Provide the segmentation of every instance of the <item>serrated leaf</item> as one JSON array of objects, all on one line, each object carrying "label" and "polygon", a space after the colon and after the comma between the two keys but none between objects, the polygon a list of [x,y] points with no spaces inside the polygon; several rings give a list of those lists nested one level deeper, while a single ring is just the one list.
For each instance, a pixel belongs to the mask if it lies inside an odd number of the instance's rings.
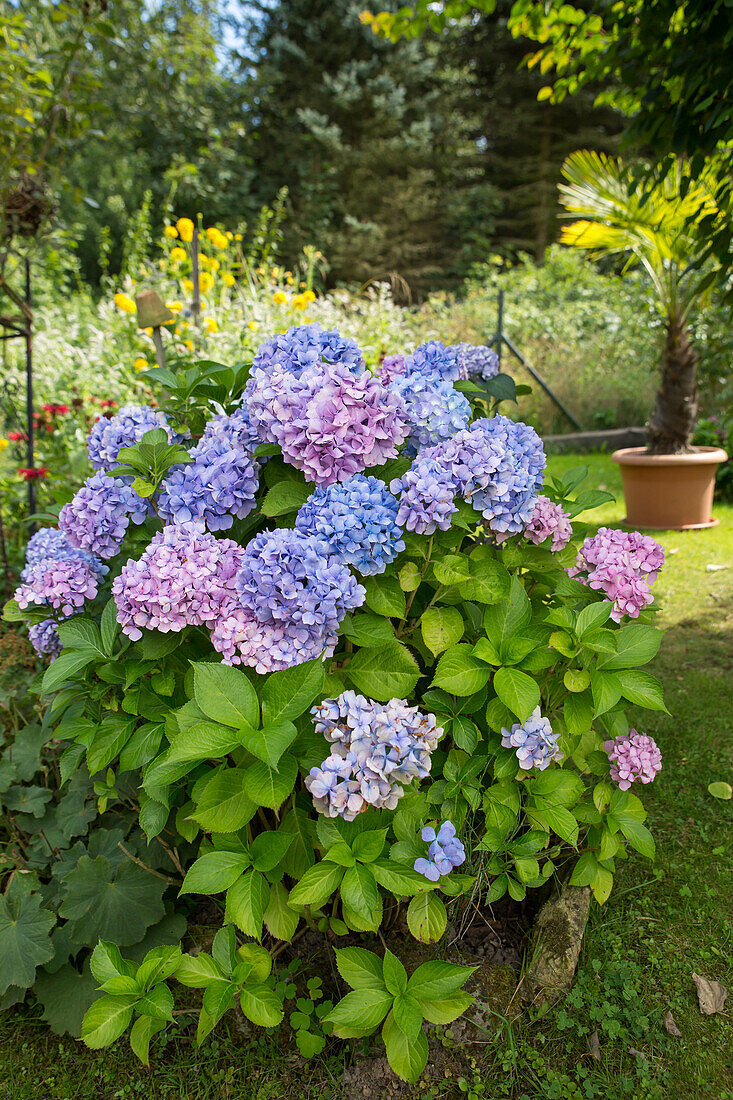
[{"label": "serrated leaf", "polygon": [[527,720],[540,703],[540,695],[537,683],[531,676],[517,669],[508,667],[501,667],[494,675],[494,688],[498,697],[522,722]]},{"label": "serrated leaf", "polygon": [[360,947],[348,947],[336,950],[336,961],[339,972],[346,982],[354,989],[369,989],[386,990],[383,977],[383,963],[376,954]]},{"label": "serrated leaf", "polygon": [[199,856],[189,869],[185,877],[180,894],[190,893],[211,894],[222,892],[227,889],[239,878],[249,865],[249,856],[242,852],[212,851]]},{"label": "serrated leaf", "polygon": [[215,772],[207,782],[197,791],[198,796],[194,812],[190,815],[205,831],[217,833],[234,833],[250,821],[257,811],[257,803],[250,798],[245,789],[244,782],[246,773],[244,769],[226,768]]},{"label": "serrated leaf", "polygon": [[405,612],[405,596],[396,578],[392,576],[379,575],[365,578],[363,584],[366,591],[366,605],[378,615],[403,619]]},{"label": "serrated leaf", "polygon": [[247,768],[244,775],[244,789],[249,798],[258,805],[277,810],[292,791],[298,774],[297,764],[293,756],[286,754],[279,760],[277,772],[259,759]]},{"label": "serrated leaf", "polygon": [[451,694],[463,696],[472,695],[484,688],[490,678],[491,672],[473,653],[470,645],[458,643],[443,653],[438,662],[432,686],[442,688]]},{"label": "serrated leaf", "polygon": [[454,607],[433,607],[425,611],[421,619],[421,631],[424,642],[435,657],[458,642],[464,633],[464,622],[459,610]]},{"label": "serrated leaf", "polygon": [[95,1001],[86,1012],[82,1024],[81,1036],[85,1044],[92,1049],[99,1049],[109,1046],[124,1033],[132,1019],[133,1006],[138,999],[133,995],[127,996],[105,996]]},{"label": "serrated leaf", "polygon": [[241,931],[257,940],[261,940],[263,919],[269,899],[269,886],[263,874],[252,869],[237,879],[227,890],[226,905],[226,918],[236,924]]},{"label": "serrated leaf", "polygon": [[447,914],[445,906],[439,897],[434,892],[423,892],[413,897],[408,907],[406,916],[408,927],[414,938],[423,943],[438,942],[444,934],[447,924]]},{"label": "serrated leaf", "polygon": [[130,1034],[130,1044],[131,1048],[140,1061],[145,1065],[149,1065],[149,1045],[152,1037],[166,1026],[166,1019],[155,1019],[151,1016],[145,1015],[138,1018],[133,1025]]},{"label": "serrated leaf", "polygon": [[300,916],[288,905],[288,892],[281,882],[270,886],[270,899],[264,914],[264,922],[271,935],[277,939],[287,942],[291,941],[300,921]]},{"label": "serrated leaf", "polygon": [[390,1013],[382,1029],[382,1036],[385,1044],[388,1061],[394,1072],[401,1078],[410,1083],[414,1083],[418,1080],[424,1069],[427,1062],[428,1050],[427,1038],[422,1030],[418,1031],[414,1039],[408,1038],[397,1024],[393,1013]]},{"label": "serrated leaf", "polygon": [[334,1034],[342,1038],[357,1037],[369,1034],[377,1028],[391,1008],[393,997],[386,989],[361,987],[342,998],[323,1020],[332,1025]]},{"label": "serrated leaf", "polygon": [[210,719],[238,729],[244,726],[259,726],[259,703],[255,689],[244,672],[235,668],[215,663],[203,663],[191,662],[194,673],[194,695],[198,705]]},{"label": "serrated leaf", "polygon": [[300,880],[293,888],[290,893],[290,905],[296,907],[309,906],[313,908],[319,908],[333,893],[338,887],[344,874],[344,868],[336,864],[325,861],[321,861],[307,870]]},{"label": "serrated leaf", "polygon": [[57,920],[51,912],[42,908],[42,898],[40,893],[15,891],[12,883],[7,893],[0,898],[0,996],[11,986],[18,986],[24,989],[33,985],[36,968],[52,959],[54,954],[49,934]]},{"label": "serrated leaf", "polygon": [[64,899],[59,909],[59,915],[72,922],[71,936],[75,943],[88,944],[104,938],[121,946],[137,943],[142,938],[147,928],[161,920],[165,914],[162,897],[167,885],[163,880],[145,871],[126,858],[115,868],[104,855],[92,859],[87,855],[82,857],[75,868],[63,880]]},{"label": "serrated leaf", "polygon": [[318,659],[300,664],[286,670],[270,673],[262,689],[262,717],[263,725],[271,726],[291,722],[305,712],[322,691],[324,679],[324,666],[322,661]]},{"label": "serrated leaf", "polygon": [[399,642],[395,641],[376,648],[366,648],[358,651],[345,668],[345,672],[358,691],[362,692],[368,697],[381,701],[387,701],[393,698],[408,698],[413,690],[420,676],[420,669],[414,657],[406,647]]}]

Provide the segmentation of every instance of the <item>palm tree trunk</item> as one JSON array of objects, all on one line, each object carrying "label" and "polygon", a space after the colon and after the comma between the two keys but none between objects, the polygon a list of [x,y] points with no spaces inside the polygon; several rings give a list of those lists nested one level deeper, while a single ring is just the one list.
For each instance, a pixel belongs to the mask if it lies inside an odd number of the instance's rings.
[{"label": "palm tree trunk", "polygon": [[696,371],[698,356],[686,326],[679,318],[672,318],[667,324],[661,384],[654,410],[647,424],[647,451],[654,454],[676,454],[689,452],[697,415]]}]

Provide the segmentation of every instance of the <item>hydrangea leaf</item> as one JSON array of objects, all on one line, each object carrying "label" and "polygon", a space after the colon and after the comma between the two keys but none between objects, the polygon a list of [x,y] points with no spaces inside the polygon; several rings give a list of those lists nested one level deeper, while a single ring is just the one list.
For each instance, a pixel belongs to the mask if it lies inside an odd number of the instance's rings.
[{"label": "hydrangea leaf", "polygon": [[411,899],[406,915],[408,927],[414,938],[423,943],[438,942],[445,931],[447,924],[447,914],[445,906],[439,897],[434,892],[422,892]]},{"label": "hydrangea leaf", "polygon": [[292,791],[298,774],[297,763],[292,755],[286,754],[279,761],[277,771],[259,760],[246,769],[244,779],[244,789],[249,798],[258,805],[277,810]]},{"label": "hydrangea leaf", "polygon": [[408,1038],[397,1023],[394,1015],[391,1011],[382,1029],[382,1036],[385,1044],[388,1061],[394,1072],[401,1078],[410,1083],[415,1083],[423,1071],[427,1062],[428,1052],[427,1038],[422,1030],[417,1031],[414,1038]]},{"label": "hydrangea leaf", "polygon": [[210,832],[223,833],[235,832],[249,822],[257,810],[257,803],[250,798],[244,787],[245,769],[225,768],[216,771],[198,793],[195,810],[190,816],[204,829]]},{"label": "hydrangea leaf", "polygon": [[93,859],[83,855],[76,868],[63,879],[64,899],[59,910],[60,915],[72,922],[72,940],[82,944],[95,943],[99,939],[109,940],[121,946],[135,943],[142,938],[147,928],[161,920],[165,913],[162,898],[166,885],[164,881],[126,860],[116,868],[102,855]]},{"label": "hydrangea leaf", "polygon": [[353,657],[346,669],[348,676],[358,690],[370,698],[385,702],[393,698],[404,699],[409,697],[420,676],[420,669],[415,659],[407,648],[399,642],[395,641],[381,647],[360,649]]},{"label": "hydrangea leaf", "polygon": [[255,690],[245,673],[237,669],[221,664],[192,662],[194,673],[194,694],[196,702],[210,719],[238,729],[243,725],[259,726],[259,704]]},{"label": "hydrangea leaf", "polygon": [[272,725],[292,721],[304,713],[323,688],[324,674],[324,664],[319,658],[269,675],[262,689],[262,712],[263,724]]},{"label": "hydrangea leaf", "polygon": [[435,657],[451,646],[459,642],[464,632],[464,622],[459,610],[454,607],[433,607],[425,611],[421,619],[421,631],[423,640]]},{"label": "hydrangea leaf", "polygon": [[499,699],[522,721],[527,720],[540,703],[540,692],[537,684],[531,676],[514,668],[504,667],[498,669],[494,677],[494,688]]},{"label": "hydrangea leaf", "polygon": [[472,695],[484,688],[490,678],[491,672],[473,653],[470,645],[460,643],[451,647],[440,657],[433,681],[433,686],[442,688],[452,694],[463,696]]}]

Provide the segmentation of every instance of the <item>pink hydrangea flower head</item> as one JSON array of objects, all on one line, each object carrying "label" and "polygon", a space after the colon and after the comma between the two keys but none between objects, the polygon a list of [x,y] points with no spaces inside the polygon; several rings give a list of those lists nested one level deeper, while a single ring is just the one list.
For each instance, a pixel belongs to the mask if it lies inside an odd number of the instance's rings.
[{"label": "pink hydrangea flower head", "polygon": [[552,539],[550,548],[554,552],[564,549],[568,544],[572,536],[572,528],[569,517],[559,504],[554,503],[543,495],[538,495],[531,518],[524,531],[524,537],[537,546],[542,543],[548,538]]},{"label": "pink hydrangea flower head", "polygon": [[91,562],[83,559],[57,558],[42,560],[24,571],[24,582],[15,593],[15,598],[20,608],[24,609],[30,605],[47,605],[67,616],[79,611],[87,600],[96,597],[99,583],[99,575]]},{"label": "pink hydrangea flower head", "polygon": [[621,790],[626,790],[636,781],[646,784],[652,782],[662,766],[661,753],[654,739],[631,728],[627,734],[619,736],[604,743],[604,748],[609,753],[611,779],[616,782]]},{"label": "pink hydrangea flower head", "polygon": [[628,532],[602,527],[595,536],[587,538],[581,547],[575,565],[567,572],[593,589],[601,591],[614,604],[611,616],[617,623],[626,615],[636,619],[642,609],[654,601],[649,588],[657,578],[664,561],[664,550],[655,540],[638,532]]}]

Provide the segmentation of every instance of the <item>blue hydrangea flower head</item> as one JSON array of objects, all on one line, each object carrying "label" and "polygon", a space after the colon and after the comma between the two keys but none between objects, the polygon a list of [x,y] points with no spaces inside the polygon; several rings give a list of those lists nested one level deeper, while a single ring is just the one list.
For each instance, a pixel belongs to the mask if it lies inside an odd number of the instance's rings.
[{"label": "blue hydrangea flower head", "polygon": [[274,335],[263,342],[254,357],[253,369],[260,368],[269,372],[276,366],[299,377],[304,370],[323,361],[344,366],[356,374],[361,374],[365,369],[363,357],[355,341],[342,335],[336,330],[325,330],[316,322],[289,328],[286,333]]},{"label": "blue hydrangea flower head", "polygon": [[117,554],[130,522],[141,524],[150,512],[149,504],[135,493],[127,478],[115,478],[100,472],[88,479],[72,500],[62,507],[59,517],[59,528],[72,546],[104,559],[110,559]]},{"label": "blue hydrangea flower head", "polygon": [[343,482],[316,489],[300,509],[295,522],[296,529],[321,539],[328,544],[329,551],[342,562],[352,566],[363,575],[381,573],[405,548],[401,530],[397,523],[398,502],[382,481],[375,477],[358,474]]},{"label": "blue hydrangea flower head", "polygon": [[409,373],[395,378],[389,387],[401,396],[406,407],[409,435],[405,453],[414,453],[448,439],[467,427],[471,414],[471,407],[465,395],[456,390],[449,379],[444,379],[432,374]]},{"label": "blue hydrangea flower head", "polygon": [[457,345],[447,346],[435,339],[422,344],[410,355],[405,358],[404,369],[404,375],[411,376],[420,375],[433,381],[455,381],[462,377],[462,369]]},{"label": "blue hydrangea flower head", "polygon": [[459,343],[451,348],[456,352],[460,366],[460,378],[466,380],[470,379],[488,381],[499,373],[500,366],[498,354],[491,347],[484,345],[475,345],[467,343]]},{"label": "blue hydrangea flower head", "polygon": [[425,826],[421,831],[422,841],[429,843],[428,858],[420,857],[414,861],[414,870],[431,881],[436,882],[442,877],[450,873],[464,862],[466,857],[465,848],[461,840],[457,837],[455,827],[451,821],[445,821],[439,828],[437,832],[432,826]]},{"label": "blue hydrangea flower head", "polygon": [[109,472],[116,466],[119,449],[138,443],[147,432],[157,428],[166,429],[170,441],[173,437],[164,413],[160,410],[145,406],[127,405],[122,407],[116,415],[108,419],[103,417],[96,421],[89,435],[87,446],[90,461],[95,469]]},{"label": "blue hydrangea flower head", "polygon": [[78,561],[87,564],[96,575],[98,580],[102,580],[109,571],[109,567],[88,551],[74,546],[62,531],[54,528],[41,528],[31,536],[26,547],[26,564],[21,574],[21,581],[27,581],[34,567],[42,562],[49,561]]},{"label": "blue hydrangea flower head", "polygon": [[61,651],[62,647],[58,631],[57,623],[52,619],[48,619],[41,622],[29,625],[28,630],[29,640],[38,656],[50,656],[53,661]]},{"label": "blue hydrangea flower head", "polygon": [[456,489],[450,471],[432,457],[432,451],[427,451],[417,456],[409,470],[400,478],[392,481],[390,487],[393,494],[399,494],[399,509],[396,522],[403,528],[420,534],[432,534],[436,529],[449,530],[453,513],[457,511],[454,500]]},{"label": "blue hydrangea flower head", "polygon": [[510,729],[502,728],[502,747],[514,749],[522,770],[530,770],[534,768],[541,771],[548,767],[552,760],[560,757],[558,745],[559,733],[553,733],[549,720],[541,715],[540,707],[537,707],[524,723],[515,723]]}]

